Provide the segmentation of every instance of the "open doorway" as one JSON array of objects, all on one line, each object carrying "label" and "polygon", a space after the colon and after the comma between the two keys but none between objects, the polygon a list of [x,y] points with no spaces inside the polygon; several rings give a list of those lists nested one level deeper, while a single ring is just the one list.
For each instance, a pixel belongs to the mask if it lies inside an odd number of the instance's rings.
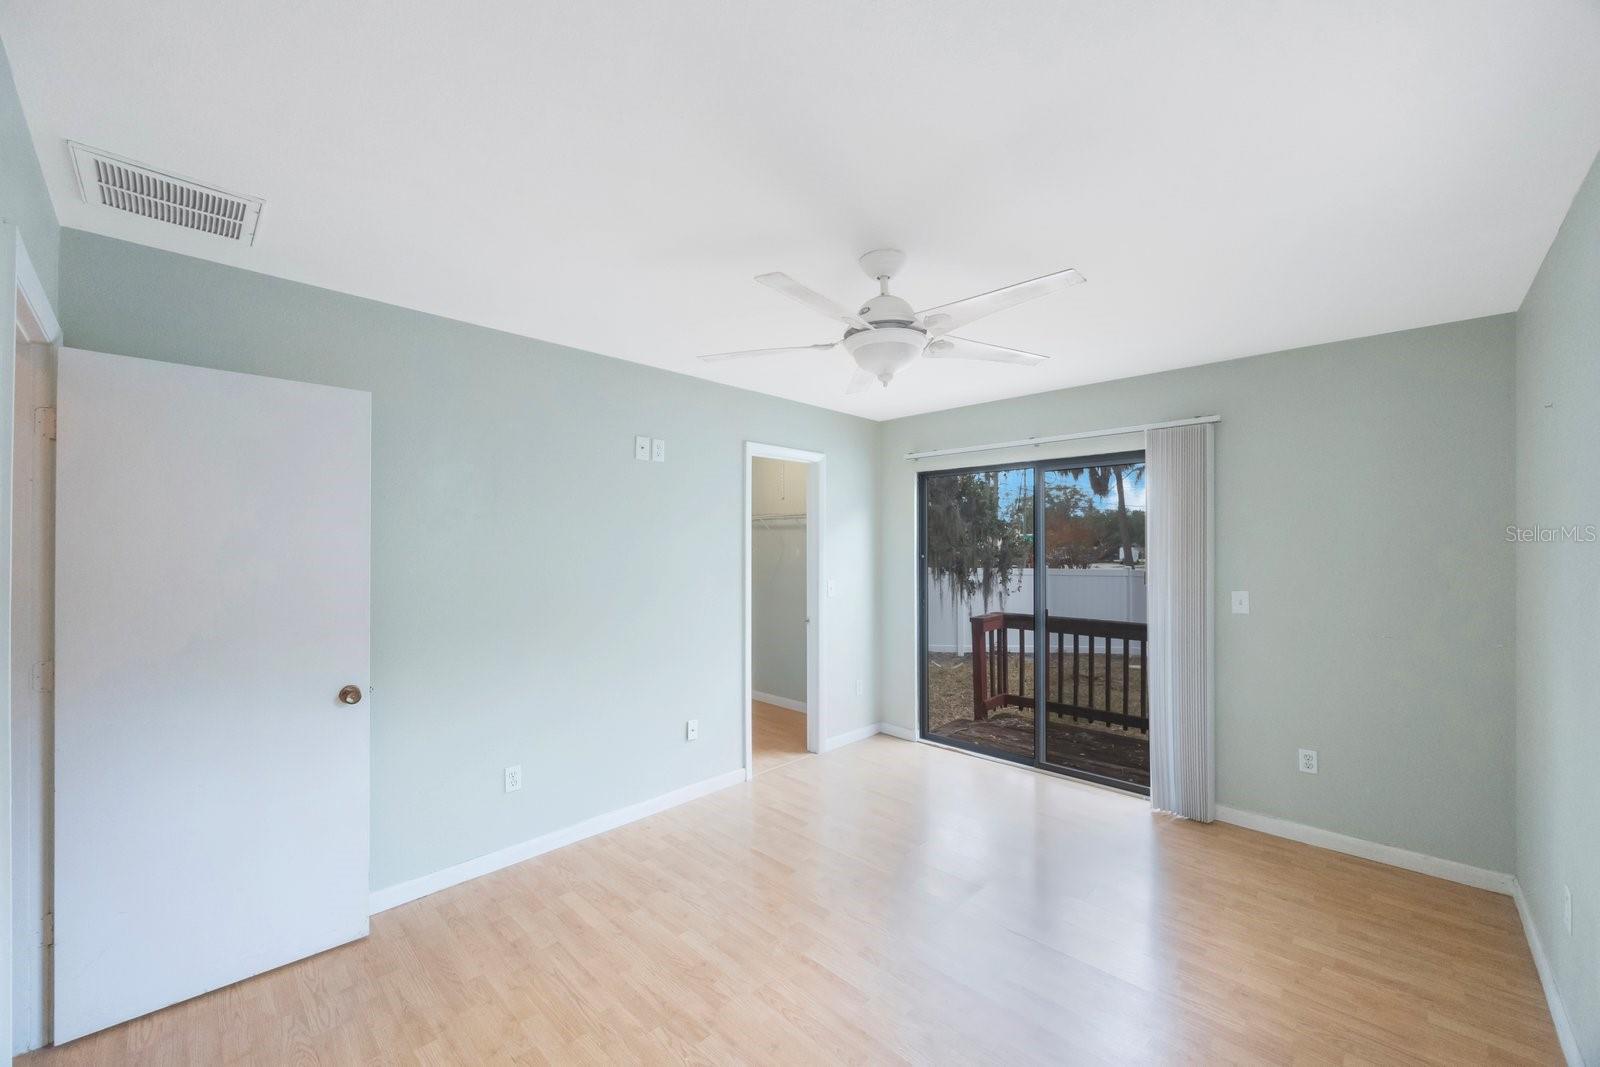
[{"label": "open doorway", "polygon": [[821,693],[818,637],[821,627],[820,611],[821,495],[823,460],[821,454],[751,443],[747,446],[745,529],[746,654],[745,659],[746,770],[748,776],[771,770],[821,750]]},{"label": "open doorway", "polygon": [[759,456],[752,459],[751,576],[752,724],[754,769],[758,774],[809,754],[806,746],[807,677],[806,540],[807,526],[806,493],[807,464]]}]

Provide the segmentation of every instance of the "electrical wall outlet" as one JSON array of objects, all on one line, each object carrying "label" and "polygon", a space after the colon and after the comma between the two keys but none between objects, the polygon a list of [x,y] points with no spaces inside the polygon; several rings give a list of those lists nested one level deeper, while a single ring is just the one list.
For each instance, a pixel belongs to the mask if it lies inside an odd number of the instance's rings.
[{"label": "electrical wall outlet", "polygon": [[1232,612],[1236,614],[1249,614],[1250,610],[1248,591],[1233,591],[1231,594],[1231,602]]},{"label": "electrical wall outlet", "polygon": [[1566,933],[1570,936],[1573,929],[1573,899],[1570,887],[1563,885],[1563,920]]},{"label": "electrical wall outlet", "polygon": [[518,791],[522,788],[522,769],[520,765],[514,765],[504,768],[504,788],[507,793]]},{"label": "electrical wall outlet", "polygon": [[650,438],[646,436],[635,436],[635,459],[639,461],[648,462],[651,460],[651,453],[652,447]]},{"label": "electrical wall outlet", "polygon": [[864,679],[859,678],[856,680],[855,691],[857,696],[863,696],[865,692],[865,686]]},{"label": "electrical wall outlet", "polygon": [[1298,770],[1303,773],[1318,774],[1318,754],[1316,750],[1300,749],[1298,753]]},{"label": "electrical wall outlet", "polygon": [[686,722],[685,736],[687,741],[694,741],[698,739],[699,729],[698,719],[691,719]]},{"label": "electrical wall outlet", "polygon": [[665,462],[666,458],[666,442],[662,439],[651,439],[650,459],[654,462]]}]

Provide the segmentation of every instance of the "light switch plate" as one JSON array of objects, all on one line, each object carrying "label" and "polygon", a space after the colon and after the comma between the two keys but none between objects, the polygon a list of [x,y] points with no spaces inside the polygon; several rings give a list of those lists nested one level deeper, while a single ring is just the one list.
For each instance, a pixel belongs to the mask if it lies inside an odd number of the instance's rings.
[{"label": "light switch plate", "polygon": [[1236,614],[1250,614],[1249,595],[1248,591],[1232,591],[1231,598],[1232,612]]},{"label": "light switch plate", "polygon": [[666,442],[662,439],[652,439],[650,457],[653,462],[665,462],[666,458]]},{"label": "light switch plate", "polygon": [[837,597],[837,584],[836,580],[830,579],[826,582],[826,595],[830,598]]},{"label": "light switch plate", "polygon": [[651,458],[651,439],[646,436],[635,436],[635,459],[639,461],[649,462]]},{"label": "light switch plate", "polygon": [[691,719],[686,722],[686,740],[690,741],[694,741],[698,739],[698,719]]}]

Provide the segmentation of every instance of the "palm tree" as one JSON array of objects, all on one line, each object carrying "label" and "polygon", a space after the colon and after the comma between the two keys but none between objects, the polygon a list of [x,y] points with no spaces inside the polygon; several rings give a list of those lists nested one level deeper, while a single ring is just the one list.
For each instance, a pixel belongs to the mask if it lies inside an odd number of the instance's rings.
[{"label": "palm tree", "polygon": [[1125,480],[1135,486],[1142,486],[1145,475],[1145,463],[1137,463],[1087,467],[1085,471],[1092,491],[1097,498],[1107,495],[1113,482],[1116,488],[1121,564],[1132,568],[1135,564],[1126,501]]}]

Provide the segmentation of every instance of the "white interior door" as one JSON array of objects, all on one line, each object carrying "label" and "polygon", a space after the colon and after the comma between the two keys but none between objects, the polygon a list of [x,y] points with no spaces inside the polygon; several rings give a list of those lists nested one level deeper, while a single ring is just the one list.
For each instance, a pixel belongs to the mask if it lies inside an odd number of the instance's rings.
[{"label": "white interior door", "polygon": [[361,392],[63,348],[58,356],[54,1035],[58,1044],[357,938],[368,933],[369,703],[341,704],[342,686],[368,686],[370,559],[370,394]]}]

